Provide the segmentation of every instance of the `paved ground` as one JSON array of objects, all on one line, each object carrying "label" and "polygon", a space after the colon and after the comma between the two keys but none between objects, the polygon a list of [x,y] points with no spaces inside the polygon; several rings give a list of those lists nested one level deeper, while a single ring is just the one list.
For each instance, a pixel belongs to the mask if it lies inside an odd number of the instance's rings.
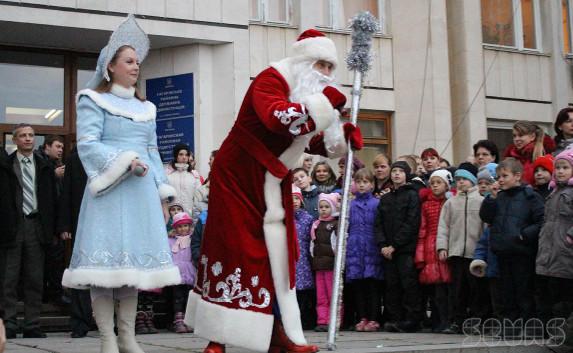
[{"label": "paved ground", "polygon": [[[342,332],[337,341],[337,352],[351,353],[374,352],[430,352],[434,353],[499,352],[507,353],[512,352],[520,353],[541,352],[573,352],[573,349],[568,349],[564,347],[553,347],[534,345],[530,343],[525,344],[517,342],[507,343],[486,344],[482,342],[476,345],[475,341],[480,339],[475,336],[467,338],[460,335],[445,335],[420,333],[414,334],[372,333]],[[17,339],[9,341],[6,351],[12,353],[40,353],[44,352],[57,353],[99,353],[99,341],[97,332],[91,332],[86,338],[78,339],[72,339],[66,334],[62,333],[50,334],[47,339]],[[172,353],[195,352],[200,353],[206,344],[206,341],[191,334],[178,335],[173,333],[164,332],[156,335],[142,335],[136,337],[146,353]],[[326,333],[307,332],[307,339],[311,342],[319,345],[322,351],[326,351]],[[228,347],[227,353],[250,352],[243,349]]]}]

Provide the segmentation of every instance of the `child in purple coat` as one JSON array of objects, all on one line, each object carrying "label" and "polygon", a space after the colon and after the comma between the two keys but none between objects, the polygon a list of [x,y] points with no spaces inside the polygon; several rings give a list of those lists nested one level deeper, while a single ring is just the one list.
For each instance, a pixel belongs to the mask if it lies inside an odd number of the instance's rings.
[{"label": "child in purple coat", "polygon": [[179,269],[182,281],[181,284],[173,286],[173,307],[175,315],[173,324],[176,333],[182,333],[193,332],[183,323],[184,315],[184,311],[186,307],[188,294],[194,284],[196,275],[196,270],[192,264],[191,241],[191,232],[192,218],[185,212],[174,214],[172,227],[175,231],[174,235],[169,237],[169,244],[172,254],[173,262]]},{"label": "child in purple coat", "polygon": [[306,330],[314,328],[316,321],[316,294],[315,289],[314,276],[311,265],[310,244],[310,232],[314,219],[304,208],[304,199],[300,189],[293,185],[292,189],[294,212],[295,223],[300,252],[300,257],[296,264],[296,292],[301,314],[302,328]]},{"label": "child in purple coat", "polygon": [[381,327],[377,320],[381,310],[381,282],[383,275],[382,258],[379,251],[374,233],[374,224],[379,201],[372,193],[374,182],[374,176],[368,169],[362,168],[355,173],[353,179],[357,189],[354,200],[350,203],[348,236],[346,258],[346,281],[352,283],[353,298],[355,299],[355,309],[360,320],[355,326],[356,331],[375,332]]}]

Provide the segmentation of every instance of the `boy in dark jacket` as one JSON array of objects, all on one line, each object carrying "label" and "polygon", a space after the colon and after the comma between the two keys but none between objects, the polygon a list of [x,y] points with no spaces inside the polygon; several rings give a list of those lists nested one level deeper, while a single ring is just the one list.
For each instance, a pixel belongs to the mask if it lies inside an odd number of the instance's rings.
[{"label": "boy in dark jacket", "polygon": [[[522,318],[524,322],[533,317],[534,309],[533,287],[535,270],[535,262],[539,234],[544,218],[544,203],[542,197],[530,188],[521,184],[523,169],[522,163],[513,158],[507,158],[498,165],[497,172],[500,191],[497,196],[493,194],[486,197],[482,204],[480,211],[480,217],[486,223],[490,224],[490,242],[493,253],[497,255],[504,299],[503,306],[503,318],[513,321]],[[519,329],[515,329],[511,334],[519,334]]]},{"label": "boy in dark jacket", "polygon": [[407,183],[407,178],[412,171],[405,161],[399,161],[392,164],[391,169],[391,178],[394,190],[382,196],[378,207],[375,225],[375,234],[377,242],[385,261],[386,285],[386,301],[385,306],[389,311],[391,321],[386,323],[384,327],[386,331],[416,332],[420,327],[420,322],[422,315],[422,308],[416,269],[414,263],[414,259],[420,223],[420,203],[417,191],[411,184]]}]

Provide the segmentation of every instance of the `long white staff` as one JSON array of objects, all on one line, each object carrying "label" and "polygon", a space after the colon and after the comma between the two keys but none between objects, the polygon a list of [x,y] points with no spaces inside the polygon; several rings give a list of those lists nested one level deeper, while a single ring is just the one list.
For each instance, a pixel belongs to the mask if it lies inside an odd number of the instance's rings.
[{"label": "long white staff", "polygon": [[[336,331],[339,326],[342,297],[343,281],[343,272],[345,259],[348,219],[349,193],[351,184],[353,159],[353,152],[352,148],[348,148],[346,159],[342,200],[338,232],[332,294],[332,299],[330,307],[330,320],[328,330],[328,337],[327,346],[329,350],[335,350]],[[356,126],[361,92],[363,75],[369,70],[371,58],[370,48],[373,34],[379,30],[379,23],[377,19],[368,12],[361,12],[352,19],[352,48],[346,59],[347,66],[349,70],[354,71],[354,80],[352,92],[351,119],[351,123]],[[351,141],[347,141],[349,146]]]}]

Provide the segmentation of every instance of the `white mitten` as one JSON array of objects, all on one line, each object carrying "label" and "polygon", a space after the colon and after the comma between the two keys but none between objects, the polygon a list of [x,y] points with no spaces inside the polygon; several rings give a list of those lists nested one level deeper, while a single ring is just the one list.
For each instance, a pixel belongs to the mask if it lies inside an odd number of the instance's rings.
[{"label": "white mitten", "polygon": [[471,262],[470,265],[469,269],[471,274],[477,277],[484,277],[486,273],[487,264],[486,262],[482,260],[476,259]]}]

